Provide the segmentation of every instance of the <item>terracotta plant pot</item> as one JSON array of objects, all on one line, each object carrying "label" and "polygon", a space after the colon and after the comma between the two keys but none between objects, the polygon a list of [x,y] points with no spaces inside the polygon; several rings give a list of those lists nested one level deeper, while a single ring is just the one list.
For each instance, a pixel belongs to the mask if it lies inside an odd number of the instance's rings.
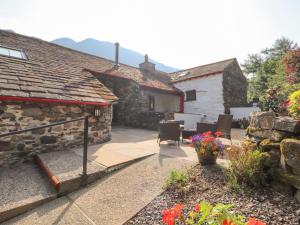
[{"label": "terracotta plant pot", "polygon": [[200,164],[203,165],[212,165],[216,164],[217,156],[218,155],[209,154],[199,155],[201,154],[197,153],[198,159]]}]

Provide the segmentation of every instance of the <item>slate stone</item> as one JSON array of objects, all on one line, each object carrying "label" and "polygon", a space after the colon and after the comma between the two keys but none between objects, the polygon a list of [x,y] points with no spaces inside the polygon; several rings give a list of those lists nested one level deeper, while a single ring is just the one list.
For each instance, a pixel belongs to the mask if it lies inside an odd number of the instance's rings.
[{"label": "slate stone", "polygon": [[57,138],[54,136],[44,136],[40,137],[40,140],[42,144],[52,144],[57,142]]}]

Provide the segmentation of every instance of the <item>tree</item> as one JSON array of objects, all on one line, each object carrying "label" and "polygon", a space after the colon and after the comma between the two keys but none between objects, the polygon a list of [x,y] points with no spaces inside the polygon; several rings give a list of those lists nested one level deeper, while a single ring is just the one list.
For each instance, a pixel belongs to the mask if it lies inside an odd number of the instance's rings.
[{"label": "tree", "polygon": [[283,65],[283,59],[289,52],[294,50],[297,48],[297,44],[293,41],[287,38],[283,37],[284,38],[277,39],[271,48],[267,48],[262,50],[258,53],[254,54],[250,54],[242,66],[244,72],[248,78],[248,100],[251,101],[254,97],[257,98],[257,97],[262,101],[265,99],[266,93],[268,89],[273,88],[278,89],[277,87],[282,85],[282,82],[285,82],[285,71]]}]

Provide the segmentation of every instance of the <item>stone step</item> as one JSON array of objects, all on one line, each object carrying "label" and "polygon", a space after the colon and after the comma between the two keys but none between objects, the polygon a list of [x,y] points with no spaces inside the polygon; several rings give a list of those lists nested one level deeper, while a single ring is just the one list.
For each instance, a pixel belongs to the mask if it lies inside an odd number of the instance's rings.
[{"label": "stone step", "polygon": [[44,203],[52,200],[57,197],[57,193],[47,178],[33,162],[26,162],[28,163],[23,163],[7,168],[4,167],[0,168],[0,223],[8,219],[18,215],[34,208]]},{"label": "stone step", "polygon": [[[84,183],[84,179],[82,175],[83,161],[83,157],[71,150],[64,150],[66,151],[61,151],[45,153],[41,153],[36,156],[37,163],[45,174],[47,175],[50,181],[60,195],[69,193],[81,187]],[[90,183],[104,176],[107,172],[107,167],[98,163],[94,162],[88,160],[87,167],[87,183]]]}]

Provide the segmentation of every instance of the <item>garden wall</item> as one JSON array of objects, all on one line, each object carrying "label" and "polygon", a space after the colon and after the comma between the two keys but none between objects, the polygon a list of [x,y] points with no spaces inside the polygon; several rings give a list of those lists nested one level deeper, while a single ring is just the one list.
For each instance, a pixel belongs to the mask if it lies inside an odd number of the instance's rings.
[{"label": "garden wall", "polygon": [[272,180],[272,187],[278,190],[294,194],[297,200],[300,202],[300,121],[289,117],[276,117],[275,113],[271,112],[253,112],[250,116],[250,125],[247,130],[247,134],[249,138],[257,143],[262,150],[266,153],[267,157],[265,161],[265,165]]},{"label": "garden wall", "polygon": [[[43,103],[15,102],[0,102],[0,133],[5,133],[13,131],[20,130],[77,118],[85,116],[91,116],[89,119],[89,143],[101,143],[110,140],[111,136],[111,107],[100,107],[101,112],[100,117],[94,117],[94,106],[65,105],[61,104]],[[11,136],[0,138],[0,166],[11,164],[29,159],[36,153],[63,150],[78,146],[83,146],[83,139],[84,121],[77,121],[70,123],[42,129]]]}]

